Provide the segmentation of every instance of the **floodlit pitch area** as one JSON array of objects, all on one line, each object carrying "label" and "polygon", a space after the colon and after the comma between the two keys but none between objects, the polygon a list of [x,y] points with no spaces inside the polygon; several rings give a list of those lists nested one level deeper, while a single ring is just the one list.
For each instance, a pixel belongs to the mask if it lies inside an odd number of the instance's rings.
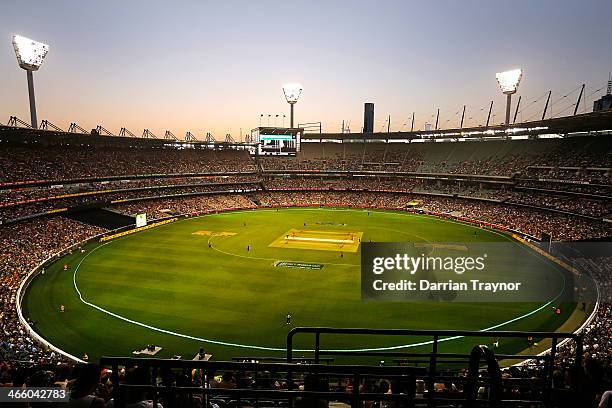
[{"label": "floodlit pitch area", "polygon": [[[557,329],[572,330],[585,315],[572,305],[560,305],[562,314],[553,314],[554,299],[544,299],[538,303],[438,303],[362,302],[360,298],[360,246],[355,252],[291,247],[286,245],[324,245],[320,242],[291,240],[284,246],[269,246],[289,231],[305,231],[295,235],[303,238],[331,236],[325,232],[338,231],[337,240],[348,239],[345,234],[362,232],[362,241],[431,242],[508,241],[506,235],[432,217],[399,212],[309,208],[276,210],[247,210],[190,218],[107,242],[88,245],[84,254],[76,251],[59,260],[33,281],[25,295],[24,314],[33,321],[37,331],[55,345],[79,356],[86,352],[92,360],[102,355],[129,355],[151,343],[163,348],[155,357],[168,358],[176,354],[189,359],[201,346],[217,360],[240,356],[284,356],[286,334],[293,326],[286,325],[286,313],[292,313],[294,326],[316,326],[394,328],[535,330],[552,331]],[[328,349],[379,347],[397,347],[395,351],[429,350],[428,346],[413,346],[424,338],[345,337],[323,337],[321,346]],[[524,278],[544,280],[552,285],[560,285],[557,267],[526,248],[525,255],[538,258],[531,270],[494,271],[496,275],[519,274]],[[441,352],[464,351],[473,340],[455,339],[441,343]],[[498,352],[523,350],[527,345],[523,339],[503,341]],[[312,338],[296,338],[296,348],[312,346]],[[63,303],[66,312],[58,311]]]},{"label": "floodlit pitch area", "polygon": [[357,252],[363,234],[362,232],[346,231],[308,230],[291,229],[272,242],[269,246],[274,247],[296,249],[307,249],[328,251],[351,252]]}]

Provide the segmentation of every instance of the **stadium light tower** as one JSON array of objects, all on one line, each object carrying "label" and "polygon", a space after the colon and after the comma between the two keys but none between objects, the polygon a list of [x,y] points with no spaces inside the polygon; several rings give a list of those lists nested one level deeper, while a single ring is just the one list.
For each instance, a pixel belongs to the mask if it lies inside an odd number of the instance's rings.
[{"label": "stadium light tower", "polygon": [[294,106],[297,102],[300,96],[303,89],[301,85],[297,83],[291,83],[283,85],[283,92],[285,96],[286,100],[290,105],[290,128],[294,128]]},{"label": "stadium light tower", "polygon": [[49,45],[39,42],[30,39],[19,35],[14,35],[12,41],[13,45],[19,65],[22,68],[27,71],[27,77],[31,119],[31,124],[33,128],[37,128],[37,121],[35,100],[33,80],[33,72],[39,69],[49,49]]},{"label": "stadium light tower", "polygon": [[496,78],[503,93],[507,95],[506,117],[505,124],[508,125],[510,124],[510,120],[511,98],[512,94],[516,93],[519,84],[522,77],[522,69],[515,69],[495,74]]}]

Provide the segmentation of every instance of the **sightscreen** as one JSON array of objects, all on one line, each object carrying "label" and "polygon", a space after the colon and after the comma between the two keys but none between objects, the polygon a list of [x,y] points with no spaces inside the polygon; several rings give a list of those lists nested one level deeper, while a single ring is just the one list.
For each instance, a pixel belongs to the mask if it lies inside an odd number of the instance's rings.
[{"label": "sightscreen", "polygon": [[136,227],[142,227],[147,225],[147,220],[146,213],[141,213],[136,215]]}]

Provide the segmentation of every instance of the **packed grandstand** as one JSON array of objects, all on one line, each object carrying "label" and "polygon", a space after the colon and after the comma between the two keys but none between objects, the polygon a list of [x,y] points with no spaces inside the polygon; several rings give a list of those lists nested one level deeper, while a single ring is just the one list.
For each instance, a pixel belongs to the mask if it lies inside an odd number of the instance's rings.
[{"label": "packed grandstand", "polygon": [[[0,300],[0,383],[15,386],[65,384],[75,363],[31,337],[19,319],[17,292],[22,282],[37,265],[69,247],[111,230],[113,225],[96,224],[82,215],[100,209],[132,217],[143,212],[151,220],[177,216],[190,216],[231,210],[267,207],[316,206],[396,209],[462,220],[492,228],[517,232],[532,240],[589,241],[612,237],[612,142],[608,134],[516,140],[472,140],[460,142],[413,143],[305,142],[296,157],[259,156],[245,144],[193,144],[165,141],[64,134],[60,139],[43,131],[23,133],[22,129],[3,127],[0,132]],[[586,386],[584,398],[596,398],[609,371],[612,346],[610,283],[612,258],[584,259],[578,267],[597,279],[602,297],[594,318],[583,328]],[[559,351],[553,374],[556,389],[567,389],[579,376],[572,368],[575,351],[570,343]],[[218,387],[258,388],[265,379],[246,378],[239,372],[229,372],[216,381]],[[504,370],[504,378],[532,378],[536,369],[526,364]],[[507,386],[503,393],[518,400],[533,397],[527,388]],[[449,378],[436,386],[441,393],[461,393],[463,387]],[[365,393],[383,390],[391,385],[383,382],[361,384]],[[138,384],[144,374],[136,370],[122,373],[122,379]],[[99,398],[110,396],[108,377],[97,383]],[[202,385],[202,379],[190,376],[186,383]],[[288,384],[276,381],[271,386],[280,390]],[[353,384],[338,385],[338,391],[347,391]],[[44,369],[45,377],[32,374]]]}]

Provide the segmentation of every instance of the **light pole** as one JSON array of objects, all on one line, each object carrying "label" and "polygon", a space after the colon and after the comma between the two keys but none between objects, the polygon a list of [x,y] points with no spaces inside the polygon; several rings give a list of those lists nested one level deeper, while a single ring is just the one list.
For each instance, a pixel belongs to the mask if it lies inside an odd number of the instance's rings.
[{"label": "light pole", "polygon": [[301,85],[297,83],[292,83],[283,85],[283,90],[286,100],[290,105],[290,128],[294,128],[294,106],[297,102],[300,96],[303,89]]},{"label": "light pole", "polygon": [[38,70],[44,59],[49,49],[49,45],[35,41],[19,35],[14,35],[12,41],[13,45],[19,65],[23,69],[27,71],[27,77],[29,98],[31,119],[32,128],[37,128],[37,120],[35,99],[33,79],[33,71]]},{"label": "light pole", "polygon": [[496,78],[503,93],[507,95],[506,116],[505,124],[509,126],[510,122],[511,98],[512,94],[516,93],[519,84],[522,77],[522,69],[515,69],[495,74]]}]

